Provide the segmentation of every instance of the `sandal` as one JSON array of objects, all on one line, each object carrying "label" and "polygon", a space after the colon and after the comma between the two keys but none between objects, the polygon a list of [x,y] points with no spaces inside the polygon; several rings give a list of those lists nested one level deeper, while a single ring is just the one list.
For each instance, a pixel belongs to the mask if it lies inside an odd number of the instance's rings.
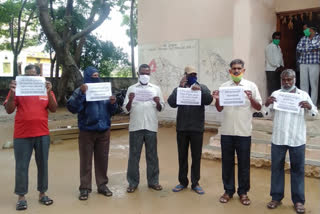
[{"label": "sandal", "polygon": [[238,197],[240,197],[240,201],[242,204],[247,206],[251,204],[251,202],[249,198],[246,194],[243,194]]},{"label": "sandal", "polygon": [[199,185],[193,188],[192,189],[192,190],[201,195],[203,195],[205,193],[203,189],[202,189]]},{"label": "sandal", "polygon": [[27,201],[25,200],[18,200],[16,204],[16,210],[20,210],[18,211],[22,210],[26,210],[27,208]]},{"label": "sandal", "polygon": [[130,185],[127,189],[128,194],[129,193],[131,193],[136,192],[134,191],[138,188],[136,187],[131,187]]},{"label": "sandal", "polygon": [[53,200],[51,199],[47,196],[42,196],[39,200],[40,203],[44,205],[48,206],[52,204],[53,204]]},{"label": "sandal", "polygon": [[105,186],[101,189],[98,189],[98,193],[100,194],[104,194],[102,195],[109,197],[113,195],[113,194],[107,186]]},{"label": "sandal", "polygon": [[179,184],[173,188],[172,191],[175,192],[179,192],[186,188],[187,187],[180,184]]},{"label": "sandal", "polygon": [[87,200],[89,195],[89,191],[87,189],[83,189],[81,190],[80,191],[79,200]]},{"label": "sandal", "polygon": [[222,203],[226,203],[234,196],[227,195],[229,194],[225,193],[220,197],[219,201]]},{"label": "sandal", "polygon": [[157,191],[161,191],[162,190],[162,186],[159,184],[156,184],[152,185],[148,185],[148,187]]},{"label": "sandal", "polygon": [[278,207],[280,204],[281,206],[281,202],[280,201],[272,200],[267,204],[267,207],[270,209],[274,209]]},{"label": "sandal", "polygon": [[300,214],[305,213],[305,209],[303,204],[299,202],[298,202],[294,204],[294,207],[297,213]]}]

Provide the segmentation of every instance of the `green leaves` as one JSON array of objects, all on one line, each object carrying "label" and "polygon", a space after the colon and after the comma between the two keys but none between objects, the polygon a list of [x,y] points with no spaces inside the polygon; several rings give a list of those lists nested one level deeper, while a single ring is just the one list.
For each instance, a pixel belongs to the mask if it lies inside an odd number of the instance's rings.
[{"label": "green leaves", "polygon": [[108,77],[113,70],[117,68],[121,68],[130,65],[127,54],[123,52],[122,48],[115,47],[113,43],[109,41],[103,41],[99,40],[94,36],[88,36],[83,52],[81,56],[80,66],[82,70],[89,66],[93,66],[99,69],[100,73],[102,77]]}]

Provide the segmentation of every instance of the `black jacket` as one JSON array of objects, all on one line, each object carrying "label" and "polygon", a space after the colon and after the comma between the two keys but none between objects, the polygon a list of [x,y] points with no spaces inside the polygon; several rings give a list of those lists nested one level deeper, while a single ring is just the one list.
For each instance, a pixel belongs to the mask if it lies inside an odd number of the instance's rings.
[{"label": "black jacket", "polygon": [[176,129],[178,131],[193,131],[202,132],[204,131],[205,111],[205,105],[209,105],[212,102],[213,98],[212,98],[210,90],[206,86],[202,84],[198,84],[201,88],[201,106],[197,106],[177,105],[176,102],[177,92],[177,88],[175,88],[167,100],[169,105],[173,108],[179,107],[178,108],[177,116]]}]

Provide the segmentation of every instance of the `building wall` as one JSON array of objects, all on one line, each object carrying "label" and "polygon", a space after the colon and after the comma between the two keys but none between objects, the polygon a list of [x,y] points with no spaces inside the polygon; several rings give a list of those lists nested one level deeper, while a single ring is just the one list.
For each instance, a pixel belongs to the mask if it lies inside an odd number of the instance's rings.
[{"label": "building wall", "polygon": [[299,10],[313,8],[320,7],[320,0],[276,0],[276,3],[275,8],[276,12],[282,12],[286,11]]},{"label": "building wall", "polygon": [[139,0],[139,11],[138,38],[139,44],[163,42],[166,41],[178,41],[196,39],[218,37],[228,37],[232,35],[233,31],[233,6],[234,0],[187,0]]},{"label": "building wall", "polygon": [[[210,73],[216,70],[208,71],[208,66],[202,66],[205,59],[202,54],[213,50],[221,55],[225,63],[235,58],[240,58],[244,60],[246,69],[245,78],[249,79],[257,84],[264,101],[266,97],[265,55],[264,50],[266,45],[271,42],[271,35],[276,29],[276,12],[316,7],[319,7],[320,0],[214,0],[216,1],[208,0],[139,0],[138,32],[139,50],[139,63],[148,63],[152,57],[141,56],[140,52],[146,52],[144,47],[149,46],[151,51],[160,48],[169,46],[173,43],[179,45],[184,41],[192,40],[198,43],[195,49],[200,53],[195,58],[199,61],[190,63],[200,70],[200,81],[205,82],[210,89],[216,89],[215,85],[211,84]],[[183,70],[176,67],[177,68],[168,70],[167,75],[171,72],[180,72],[180,77]],[[170,84],[171,90],[178,85],[178,75],[176,84]],[[216,60],[210,64],[215,64],[220,60]],[[155,52],[149,52],[149,54],[160,54]],[[221,66],[219,67],[225,70],[225,67]],[[222,50],[222,46],[227,50]],[[224,72],[220,71],[220,76]]]}]

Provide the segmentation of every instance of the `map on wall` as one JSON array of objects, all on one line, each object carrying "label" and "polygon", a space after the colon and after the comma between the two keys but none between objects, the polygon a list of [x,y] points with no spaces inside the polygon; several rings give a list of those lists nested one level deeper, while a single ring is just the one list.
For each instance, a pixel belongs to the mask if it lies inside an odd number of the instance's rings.
[{"label": "map on wall", "polygon": [[[174,88],[178,86],[181,79],[184,73],[184,68],[188,65],[194,66],[198,72],[198,82],[206,85],[211,90],[217,90],[221,84],[229,80],[229,64],[232,58],[232,50],[233,46],[231,37],[229,38],[201,39],[202,40],[191,40],[172,42],[168,42],[157,44],[139,44],[139,64],[148,64],[151,68],[151,82],[154,83],[160,87],[166,100]],[[213,106],[208,106],[206,109],[206,113],[211,115],[210,118],[215,121],[219,120],[219,116]],[[174,118],[175,116],[173,109],[165,108],[164,117],[169,118]]]},{"label": "map on wall", "polygon": [[191,65],[197,68],[198,66],[198,40],[189,40],[191,41],[170,42],[159,44],[155,44],[139,45],[139,64],[149,64],[152,72],[151,77],[151,81],[160,87],[163,93],[165,98],[171,93],[174,88],[178,86],[181,79],[184,73],[184,69],[187,65]]},{"label": "map on wall", "polygon": [[200,40],[200,48],[199,55],[200,63],[199,61],[200,67],[200,77],[201,83],[207,85],[210,90],[217,90],[221,84],[229,80],[230,80],[229,73],[229,64],[232,59],[232,50],[233,46],[231,38],[221,38],[219,39]]}]

